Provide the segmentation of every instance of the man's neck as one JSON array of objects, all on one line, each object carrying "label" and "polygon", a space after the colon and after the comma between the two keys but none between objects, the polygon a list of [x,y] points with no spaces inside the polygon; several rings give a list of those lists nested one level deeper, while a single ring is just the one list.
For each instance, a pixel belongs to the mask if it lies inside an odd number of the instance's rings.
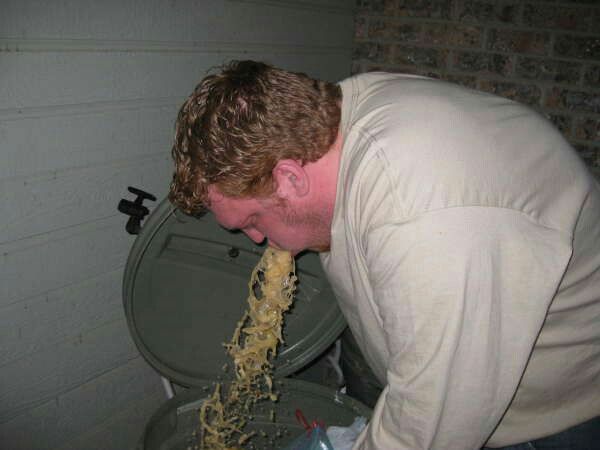
[{"label": "man's neck", "polygon": [[311,205],[313,209],[325,213],[329,227],[333,218],[337,189],[338,172],[339,170],[343,144],[342,136],[339,132],[336,139],[328,151],[318,160],[314,162],[306,164],[304,168],[309,176],[311,185]]}]

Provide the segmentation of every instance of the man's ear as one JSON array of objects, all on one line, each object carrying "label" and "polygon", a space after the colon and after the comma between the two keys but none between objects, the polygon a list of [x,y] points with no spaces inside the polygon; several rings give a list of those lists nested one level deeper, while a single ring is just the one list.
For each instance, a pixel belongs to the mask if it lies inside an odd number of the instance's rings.
[{"label": "man's ear", "polygon": [[272,173],[277,195],[283,199],[290,199],[294,197],[303,197],[309,193],[310,189],[310,180],[307,173],[299,162],[289,159],[285,159],[279,161],[273,169]]}]

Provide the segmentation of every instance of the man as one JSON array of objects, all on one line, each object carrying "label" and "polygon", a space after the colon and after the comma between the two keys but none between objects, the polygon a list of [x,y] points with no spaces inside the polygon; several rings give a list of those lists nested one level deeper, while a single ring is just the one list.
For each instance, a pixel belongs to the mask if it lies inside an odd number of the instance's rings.
[{"label": "man", "polygon": [[251,61],[235,62],[203,80],[182,107],[177,122],[173,156],[177,165],[169,198],[189,214],[208,208],[225,228],[242,230],[253,240],[297,252],[317,250],[350,327],[370,366],[385,386],[369,424],[356,443],[355,449],[477,449],[481,447],[592,449],[600,438],[600,187],[564,139],[543,117],[512,101],[427,78],[381,73],[358,75],[335,85]]}]

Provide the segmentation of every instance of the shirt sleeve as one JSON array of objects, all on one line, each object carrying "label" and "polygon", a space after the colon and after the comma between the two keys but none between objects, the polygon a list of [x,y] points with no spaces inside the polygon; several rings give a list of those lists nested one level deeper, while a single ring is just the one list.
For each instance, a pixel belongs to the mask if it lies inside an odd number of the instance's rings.
[{"label": "shirt sleeve", "polygon": [[571,257],[571,235],[539,224],[524,213],[509,209],[485,207],[457,207],[430,212],[407,222],[386,224],[371,231],[363,247],[375,304],[385,335],[389,356],[386,386],[376,405],[369,425],[358,438],[354,450],[393,449],[413,449],[468,450],[482,447],[500,421],[516,391],[550,304]]}]

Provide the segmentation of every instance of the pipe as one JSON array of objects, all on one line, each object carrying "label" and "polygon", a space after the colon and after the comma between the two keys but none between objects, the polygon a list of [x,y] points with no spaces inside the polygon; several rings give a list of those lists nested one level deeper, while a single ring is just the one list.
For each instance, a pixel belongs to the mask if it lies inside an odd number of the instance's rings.
[{"label": "pipe", "polygon": [[161,376],[161,380],[167,397],[169,399],[173,398],[175,394],[174,393],[173,387],[171,383],[168,379],[163,376]]},{"label": "pipe", "polygon": [[344,383],[344,376],[340,365],[341,347],[341,339],[337,339],[335,343],[334,349],[328,354],[326,358],[332,366],[337,376],[337,382],[338,386],[342,386]]}]

